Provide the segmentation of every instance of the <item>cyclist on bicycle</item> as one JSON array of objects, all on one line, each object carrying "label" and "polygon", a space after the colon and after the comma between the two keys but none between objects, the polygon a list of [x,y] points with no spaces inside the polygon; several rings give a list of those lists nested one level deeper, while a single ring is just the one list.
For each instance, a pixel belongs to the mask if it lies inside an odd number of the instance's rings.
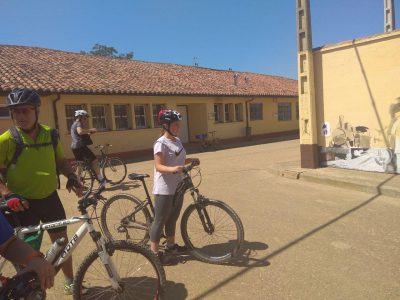
[{"label": "cyclist on bicycle", "polygon": [[50,288],[54,285],[55,270],[52,265],[43,258],[43,254],[35,250],[28,244],[20,240],[14,235],[14,231],[1,212],[0,215],[0,255],[16,264],[26,266],[18,275],[31,271],[37,272],[40,281],[42,290]]},{"label": "cyclist on bicycle", "polygon": [[[100,165],[98,160],[95,155],[87,146],[93,144],[90,135],[91,135],[97,132],[96,128],[85,129],[86,126],[87,128],[89,115],[86,110],[76,110],[75,113],[75,120],[71,127],[71,137],[72,139],[71,148],[76,160],[80,161],[84,161],[86,160],[90,162],[92,167],[96,174],[97,178],[101,185],[105,185],[106,181],[101,174],[100,169]],[[78,170],[79,173],[82,170]]]},{"label": "cyclist on bicycle", "polygon": [[[161,110],[158,114],[158,120],[162,127],[162,133],[160,138],[155,141],[154,148],[154,158],[155,164],[153,192],[155,200],[155,218],[150,230],[151,250],[159,256],[162,263],[168,263],[168,254],[176,254],[186,252],[186,247],[175,244],[175,235],[176,223],[182,207],[183,201],[183,196],[179,199],[174,199],[174,195],[179,182],[183,179],[181,173],[185,165],[199,159],[186,159],[186,152],[178,135],[180,130],[182,117],[180,113],[174,110]],[[165,253],[159,251],[159,240],[165,226],[166,246]]]},{"label": "cyclist on bicycle", "polygon": [[[6,98],[6,104],[16,127],[11,128],[0,136],[0,166],[4,166],[3,170],[4,178],[0,182],[0,193],[17,214],[21,226],[37,225],[41,222],[51,222],[66,218],[65,211],[57,192],[58,184],[58,171],[68,178],[67,185],[68,190],[74,189],[78,196],[82,191],[82,185],[72,170],[64,155],[62,147],[56,130],[38,122],[41,101],[39,96],[35,91],[25,88],[13,90]],[[72,293],[73,274],[72,259],[68,259],[62,267],[65,278],[65,285],[64,289],[67,294]],[[66,227],[48,230],[50,238],[53,243],[58,239],[64,237],[66,242],[68,241]],[[55,138],[53,133],[57,134]]]}]

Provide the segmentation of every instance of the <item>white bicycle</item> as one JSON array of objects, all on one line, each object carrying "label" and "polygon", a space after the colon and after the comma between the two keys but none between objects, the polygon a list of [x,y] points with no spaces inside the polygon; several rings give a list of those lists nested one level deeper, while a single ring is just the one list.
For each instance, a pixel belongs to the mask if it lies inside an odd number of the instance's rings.
[{"label": "white bicycle", "polygon": [[[74,278],[74,284],[73,299],[130,299],[160,299],[166,280],[164,270],[157,256],[148,249],[128,241],[108,241],[103,238],[100,232],[96,231],[93,225],[92,219],[86,209],[91,206],[95,207],[100,199],[105,199],[100,195],[104,188],[98,191],[91,197],[86,196],[77,203],[81,216],[49,223],[45,223],[35,226],[22,227],[16,228],[16,235],[22,239],[29,234],[79,223],[83,223],[65,247],[61,247],[51,261],[50,261],[58,272],[62,264],[68,259],[88,232],[97,247],[81,263]],[[0,256],[0,274],[12,277],[11,273],[6,274],[2,272],[10,272],[10,265],[4,258]],[[35,298],[21,298],[24,299],[45,299],[45,294],[38,287],[34,294]],[[12,266],[18,271],[20,266]]]}]

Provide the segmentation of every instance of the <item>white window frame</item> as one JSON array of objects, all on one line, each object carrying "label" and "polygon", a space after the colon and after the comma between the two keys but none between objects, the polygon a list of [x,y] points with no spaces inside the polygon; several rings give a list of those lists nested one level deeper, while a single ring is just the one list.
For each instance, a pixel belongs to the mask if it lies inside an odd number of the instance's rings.
[{"label": "white window frame", "polygon": [[291,121],[292,119],[292,106],[290,102],[280,102],[276,105],[278,105],[278,121]]},{"label": "white window frame", "polygon": [[243,104],[241,103],[236,103],[234,104],[235,114],[235,121],[239,122],[243,121]]},{"label": "white window frame", "polygon": [[223,114],[222,116],[223,107],[221,103],[214,103],[214,122],[217,123],[223,123]]},{"label": "white window frame", "polygon": [[[91,114],[90,114],[92,122],[92,126],[96,128],[97,130],[102,131],[106,131],[108,130],[107,117],[107,109],[106,105],[102,104],[92,104],[91,107]],[[94,108],[98,108],[96,107],[101,107],[103,110],[104,114],[101,116],[95,116],[94,112]],[[97,118],[101,120],[100,121],[104,120],[104,127],[96,127],[99,125],[95,124],[97,122]]]},{"label": "white window frame", "polygon": [[[149,105],[141,104],[134,104],[134,108],[135,124],[135,128],[138,129],[144,129],[149,128],[148,124],[147,115],[147,106]],[[144,121],[144,126],[140,125],[139,127],[138,125],[138,117],[143,117]],[[143,107],[143,115],[141,115],[137,114],[137,110],[135,109],[138,107]]]},{"label": "white window frame", "polygon": [[[118,130],[127,130],[130,128],[129,119],[129,104],[114,104],[114,113],[115,129]],[[117,107],[122,107],[122,106],[126,108],[126,114],[124,115],[120,115],[122,114],[117,115]],[[125,119],[126,121],[126,127],[122,127],[118,128],[119,122],[119,120],[123,120]]]}]

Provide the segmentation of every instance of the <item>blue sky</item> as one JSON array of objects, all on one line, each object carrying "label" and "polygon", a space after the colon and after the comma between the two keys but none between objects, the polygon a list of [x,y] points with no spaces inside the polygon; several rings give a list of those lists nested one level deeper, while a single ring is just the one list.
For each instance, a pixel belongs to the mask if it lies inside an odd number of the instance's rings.
[{"label": "blue sky", "polygon": [[[0,44],[36,46],[75,52],[82,50],[89,51],[96,42],[114,47],[121,53],[133,51],[135,59],[149,61],[192,65],[194,56],[200,66],[221,69],[227,69],[285,76],[292,78],[297,77],[295,0],[168,0],[116,0],[112,1],[96,0],[0,0],[2,15],[0,19]],[[313,47],[383,32],[383,0],[311,0],[313,28]],[[397,25],[399,27],[400,0],[395,0]]]}]

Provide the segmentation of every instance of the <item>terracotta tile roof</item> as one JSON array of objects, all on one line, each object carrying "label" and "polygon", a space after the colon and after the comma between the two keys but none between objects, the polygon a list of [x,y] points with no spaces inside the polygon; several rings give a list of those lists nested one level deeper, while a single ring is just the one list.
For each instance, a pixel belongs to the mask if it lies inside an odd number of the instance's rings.
[{"label": "terracotta tile roof", "polygon": [[[297,81],[282,77],[243,72],[228,71],[172,64],[122,60],[33,47],[0,45],[0,91],[7,92],[18,86],[25,86],[41,92],[59,93],[100,94],[187,95],[200,95],[221,96],[225,95],[240,96],[298,96]],[[233,77],[238,74],[236,86]]]}]

